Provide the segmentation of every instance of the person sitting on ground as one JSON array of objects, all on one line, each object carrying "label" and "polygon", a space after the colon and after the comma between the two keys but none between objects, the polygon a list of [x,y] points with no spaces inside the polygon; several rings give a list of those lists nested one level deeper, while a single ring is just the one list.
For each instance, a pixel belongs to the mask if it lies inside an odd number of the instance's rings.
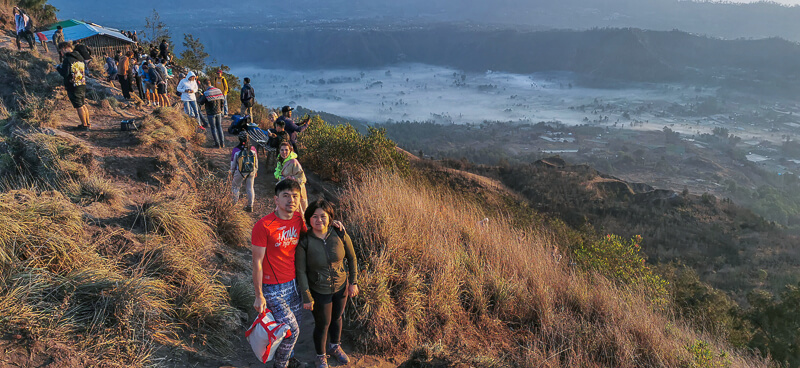
[{"label": "person sitting on ground", "polygon": [[277,154],[278,149],[283,142],[289,142],[289,134],[284,130],[284,121],[276,121],[273,128],[268,129],[266,132],[269,137],[267,143],[268,146],[274,148]]},{"label": "person sitting on ground", "polygon": [[241,115],[244,116],[248,115],[252,115],[252,108],[255,102],[255,94],[254,90],[250,84],[250,78],[246,77],[243,79],[244,83],[240,93],[241,109]]},{"label": "person sitting on ground", "polygon": [[92,50],[81,41],[75,41],[74,50],[80,54],[84,58],[84,62],[86,66],[87,72],[87,76],[90,75],[89,67],[90,67],[93,55],[92,54]]},{"label": "person sitting on ground", "polygon": [[85,71],[86,67],[80,54],[74,50],[71,42],[62,42],[58,48],[59,53],[63,56],[63,60],[62,64],[57,66],[57,70],[64,79],[64,85],[69,99],[72,105],[76,110],[81,123],[78,128],[84,130],[88,130],[91,126],[88,107],[85,102],[86,88],[86,75]]},{"label": "person sitting on ground", "polygon": [[[231,151],[231,162],[229,176],[232,181],[232,189],[233,203],[235,204],[239,201],[239,196],[242,184],[244,183],[247,196],[247,204],[244,209],[247,212],[252,212],[252,208],[255,200],[254,181],[257,176],[258,168],[258,158],[256,148],[250,145],[247,133],[243,131],[238,134],[239,144]],[[248,149],[252,154],[252,159],[246,153]],[[252,160],[248,167],[248,160]]]},{"label": "person sitting on ground", "polygon": [[181,100],[184,105],[184,110],[189,116],[196,117],[199,128],[205,130],[203,126],[207,124],[205,118],[200,114],[195,93],[199,90],[196,80],[197,78],[194,72],[189,71],[184,79],[180,81],[177,87],[177,91],[181,93]]},{"label": "person sitting on ground", "polygon": [[224,137],[222,129],[222,117],[224,104],[223,102],[225,98],[221,90],[213,86],[211,80],[207,79],[204,81],[205,90],[198,100],[198,104],[206,107],[207,119],[216,148],[224,148]]},{"label": "person sitting on ground", "polygon": [[302,214],[308,206],[307,192],[305,186],[307,180],[301,165],[297,159],[296,153],[292,151],[292,145],[288,142],[284,142],[280,144],[278,151],[279,153],[276,166],[275,175],[276,180],[282,180],[289,179],[297,181],[300,184],[301,192],[299,209]]},{"label": "person sitting on ground", "polygon": [[118,71],[116,63],[113,58],[112,58],[106,53],[103,54],[105,64],[105,69],[108,75],[107,80],[113,84],[113,80],[116,80]]},{"label": "person sitting on ground", "polygon": [[21,44],[20,39],[27,41],[29,45],[31,50],[34,50],[34,41],[31,28],[32,28],[32,21],[30,17],[23,11],[18,7],[14,6],[12,12],[15,20],[16,42],[17,49],[21,51]]},{"label": "person sitting on ground", "polygon": [[157,46],[153,44],[151,44],[149,51],[149,56],[153,59],[157,59],[159,55],[159,51]]},{"label": "person sitting on ground", "polygon": [[48,42],[47,36],[43,33],[41,32],[37,32],[36,35],[38,39],[43,47],[45,52],[49,52],[49,49],[47,44]]},{"label": "person sitting on ground", "polygon": [[285,130],[289,133],[290,137],[290,141],[292,145],[294,152],[298,152],[297,141],[297,133],[301,133],[310,126],[310,117],[298,124],[297,124],[291,119],[292,115],[292,111],[295,110],[289,106],[284,106],[281,111],[282,111],[282,115],[276,122],[279,120],[284,122]]},{"label": "person sitting on ground", "polygon": [[342,329],[342,319],[348,297],[358,296],[357,275],[358,266],[352,241],[347,234],[340,235],[329,226],[336,217],[333,205],[324,199],[320,199],[310,204],[304,215],[306,223],[311,229],[301,237],[295,255],[295,262],[297,286],[303,300],[303,308],[312,311],[314,322],[313,340],[316,353],[316,368],[327,368],[327,354],[333,355],[342,365],[349,363],[349,358],[340,346]]},{"label": "person sitting on ground", "polygon": [[228,116],[228,106],[227,97],[229,90],[227,79],[225,77],[222,70],[217,70],[217,75],[213,79],[213,86],[220,90],[223,94],[225,98],[224,99],[224,104],[223,115]]}]

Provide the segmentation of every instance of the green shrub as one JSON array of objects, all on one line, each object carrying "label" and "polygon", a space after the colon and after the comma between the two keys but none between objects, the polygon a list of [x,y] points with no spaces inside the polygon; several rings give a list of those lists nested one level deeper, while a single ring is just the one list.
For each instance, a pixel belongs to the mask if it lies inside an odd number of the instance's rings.
[{"label": "green shrub", "polygon": [[576,262],[585,268],[594,270],[611,279],[625,284],[644,289],[655,304],[660,305],[666,305],[668,293],[667,288],[668,283],[658,275],[654,274],[646,264],[646,260],[641,254],[640,244],[643,238],[638,235],[627,241],[616,235],[609,235],[596,241],[587,243],[585,242],[578,245],[574,252]]},{"label": "green shrub", "polygon": [[692,360],[690,363],[689,367],[694,368],[726,368],[731,367],[732,363],[728,355],[724,352],[716,353],[714,348],[707,342],[702,340],[696,340],[691,344],[686,346],[687,351],[690,353]]},{"label": "green shrub", "polygon": [[366,135],[360,134],[351,124],[331,126],[317,116],[312,119],[311,126],[301,136],[301,143],[305,148],[301,160],[308,169],[326,179],[339,182],[346,178],[353,177],[357,178],[368,169],[383,168],[395,170],[403,174],[409,173],[409,166],[407,158],[397,150],[395,143],[386,137],[386,133],[384,129],[370,127]]}]

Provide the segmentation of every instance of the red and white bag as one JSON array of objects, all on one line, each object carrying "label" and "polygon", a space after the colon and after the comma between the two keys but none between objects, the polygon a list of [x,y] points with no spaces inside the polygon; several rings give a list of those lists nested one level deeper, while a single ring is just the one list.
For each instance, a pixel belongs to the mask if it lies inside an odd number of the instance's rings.
[{"label": "red and white bag", "polygon": [[290,327],[283,323],[276,322],[271,311],[267,309],[264,313],[260,314],[254,322],[251,328],[247,330],[245,334],[255,355],[264,363],[273,359],[276,349],[285,337],[291,337],[291,332]]}]

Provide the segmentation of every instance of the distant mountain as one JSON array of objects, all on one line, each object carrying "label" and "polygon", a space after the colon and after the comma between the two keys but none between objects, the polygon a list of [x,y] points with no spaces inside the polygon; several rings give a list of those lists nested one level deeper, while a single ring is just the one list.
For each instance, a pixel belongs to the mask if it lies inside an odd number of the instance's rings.
[{"label": "distant mountain", "polygon": [[728,85],[781,92],[793,91],[798,84],[793,82],[800,76],[800,45],[776,38],[757,40],[724,40],[694,35],[678,31],[646,31],[638,29],[602,29],[586,31],[546,31],[536,32],[480,29],[468,30],[453,26],[390,30],[373,30],[309,27],[285,30],[234,29],[226,28],[197,30],[208,49],[214,55],[227,55],[225,62],[253,64],[264,67],[293,68],[377,68],[400,62],[415,62],[446,66],[472,71],[495,70],[518,73],[571,71],[599,82],[606,80],[645,82],[662,82],[690,80],[694,83]]},{"label": "distant mountain", "polygon": [[519,27],[583,29],[598,27],[632,27],[657,30],[680,30],[723,38],[759,38],[776,36],[800,41],[800,6],[787,7],[774,3],[743,4],[670,0],[494,0],[410,0],[402,1],[366,0],[332,0],[328,1],[300,0],[290,2],[270,0],[242,0],[234,2],[222,2],[214,0],[180,0],[165,2],[158,0],[142,0],[132,3],[91,0],[51,0],[50,2],[62,10],[61,18],[81,18],[110,24],[124,28],[142,27],[145,18],[153,9],[157,10],[178,35],[186,28],[202,25],[222,25],[230,27],[244,27],[268,25],[287,27],[312,23],[348,21],[359,25],[367,23],[375,25],[426,24],[450,22]]}]

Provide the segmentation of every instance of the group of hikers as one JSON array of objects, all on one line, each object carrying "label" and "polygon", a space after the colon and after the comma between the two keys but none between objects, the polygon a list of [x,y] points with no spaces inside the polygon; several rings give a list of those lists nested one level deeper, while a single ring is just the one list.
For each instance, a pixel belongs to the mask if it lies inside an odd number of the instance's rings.
[{"label": "group of hikers", "polygon": [[[20,8],[15,6],[12,11],[15,27],[15,42],[18,50],[22,49],[21,41],[27,42],[30,48],[30,50],[35,51],[36,38],[39,41],[45,52],[49,52],[47,37],[40,31],[38,31],[34,25],[34,20],[25,11]],[[55,35],[52,41],[57,48],[58,43],[63,42],[63,31],[61,31],[61,26],[58,26],[60,34],[62,37],[60,40],[56,38],[59,35]]]},{"label": "group of hikers", "polygon": [[[280,117],[276,112],[270,112],[268,117],[273,127],[260,131],[268,138],[267,145],[276,151],[274,211],[257,222],[252,231],[252,274],[255,293],[254,309],[260,314],[269,309],[277,322],[288,325],[292,333],[282,340],[273,359],[275,368],[304,366],[294,357],[294,347],[300,334],[299,327],[303,309],[310,310],[314,318],[315,326],[312,334],[316,356],[315,368],[327,368],[328,354],[344,365],[350,360],[341,347],[342,319],[347,300],[358,295],[356,257],[352,242],[341,223],[336,220],[336,212],[332,203],[323,199],[308,203],[305,172],[297,158],[297,135],[310,126],[310,117],[297,124],[292,118],[293,107],[283,106]],[[196,74],[190,70],[177,86],[185,112],[197,119],[198,127],[210,126],[216,148],[225,147],[221,117],[228,114],[227,100],[228,83],[220,69],[215,77],[204,79],[199,87]],[[149,103],[165,106],[170,104],[165,82],[170,76],[164,69],[169,59],[147,55],[137,56],[132,50],[124,54],[118,53],[116,59],[104,54],[110,80],[119,80],[125,98],[130,98],[132,80],[138,75],[142,80],[143,94]],[[62,38],[57,47],[61,61],[56,70],[62,75],[69,100],[78,113],[82,130],[91,128],[88,109],[85,102],[88,65],[92,58],[91,51]],[[247,129],[237,135],[239,144],[232,149],[229,176],[232,186],[232,201],[238,203],[242,184],[248,196],[244,211],[251,212],[255,201],[254,181],[258,173],[258,149],[251,144]],[[250,119],[255,101],[255,93],[249,78],[245,78],[241,93],[241,118]],[[203,117],[198,106],[204,106],[207,118]]]}]

